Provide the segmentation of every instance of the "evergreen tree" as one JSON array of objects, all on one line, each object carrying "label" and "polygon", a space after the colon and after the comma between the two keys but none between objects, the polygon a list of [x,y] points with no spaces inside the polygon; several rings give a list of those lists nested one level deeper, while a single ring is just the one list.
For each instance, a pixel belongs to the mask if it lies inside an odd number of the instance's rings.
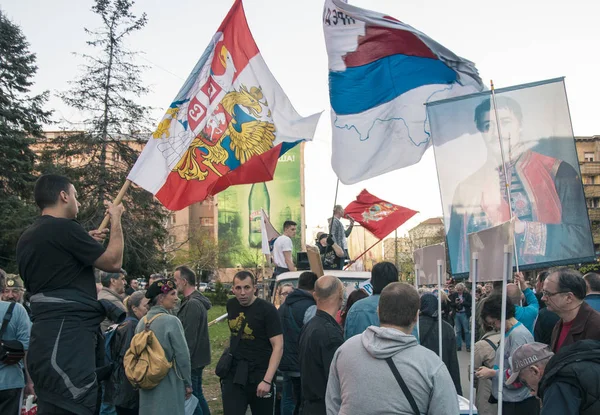
[{"label": "evergreen tree", "polygon": [[[96,0],[92,10],[101,20],[101,27],[96,30],[84,29],[91,39],[87,43],[94,53],[81,55],[85,61],[81,76],[71,83],[71,89],[59,95],[65,103],[78,110],[84,117],[82,132],[68,131],[47,144],[43,157],[43,172],[58,172],[71,178],[78,191],[81,204],[79,219],[83,226],[89,229],[97,228],[105,215],[104,203],[113,199],[119,191],[150,133],[148,116],[149,109],[135,102],[149,90],[141,82],[141,75],[144,67],[135,63],[136,54],[127,48],[126,41],[130,35],[140,30],[146,25],[147,19],[145,13],[138,17],[131,12],[134,2],[129,0]],[[164,256],[161,250],[166,234],[165,227],[166,211],[147,191],[132,186],[124,198],[126,213],[123,217],[125,244],[124,267],[130,275],[146,275],[164,268]]]},{"label": "evergreen tree", "polygon": [[43,110],[43,106],[47,99],[48,92],[34,96],[29,94],[37,68],[35,64],[36,56],[29,51],[29,45],[19,27],[10,21],[0,9],[0,153],[2,157],[0,165],[0,267],[10,272],[16,272],[15,251],[17,241],[25,227],[32,222],[37,213],[31,199],[35,177],[33,173],[35,156],[30,146],[38,138],[42,136],[42,123],[47,122],[50,113]]}]

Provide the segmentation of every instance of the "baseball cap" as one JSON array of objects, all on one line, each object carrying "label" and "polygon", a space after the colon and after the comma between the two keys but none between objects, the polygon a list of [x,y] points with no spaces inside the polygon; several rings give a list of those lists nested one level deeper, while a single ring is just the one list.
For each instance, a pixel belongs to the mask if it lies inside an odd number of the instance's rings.
[{"label": "baseball cap", "polygon": [[554,356],[554,354],[549,347],[549,346],[543,343],[535,342],[532,343],[528,343],[521,346],[515,350],[509,360],[512,374],[505,383],[509,385],[513,383],[518,379],[520,371],[543,360],[548,359]]}]

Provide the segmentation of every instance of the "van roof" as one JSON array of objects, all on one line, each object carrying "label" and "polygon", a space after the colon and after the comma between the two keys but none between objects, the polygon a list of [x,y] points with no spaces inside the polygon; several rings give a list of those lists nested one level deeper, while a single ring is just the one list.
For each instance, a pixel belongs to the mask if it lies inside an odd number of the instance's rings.
[{"label": "van roof", "polygon": [[[332,270],[325,270],[325,275],[331,275],[339,278],[350,279],[358,279],[362,280],[371,278],[371,273],[364,271],[354,271]],[[306,271],[292,271],[281,274],[276,277],[277,282],[288,280],[298,279],[301,274]]]}]

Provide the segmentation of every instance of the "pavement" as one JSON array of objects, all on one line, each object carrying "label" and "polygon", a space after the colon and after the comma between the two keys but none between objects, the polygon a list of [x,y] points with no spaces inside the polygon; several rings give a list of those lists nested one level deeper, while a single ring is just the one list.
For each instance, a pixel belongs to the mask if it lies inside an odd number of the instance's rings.
[{"label": "pavement", "polygon": [[463,345],[463,350],[458,353],[458,357],[460,370],[461,384],[463,392],[463,396],[469,400],[469,391],[470,381],[468,375],[469,368],[470,362],[470,353],[466,352],[466,351]]}]

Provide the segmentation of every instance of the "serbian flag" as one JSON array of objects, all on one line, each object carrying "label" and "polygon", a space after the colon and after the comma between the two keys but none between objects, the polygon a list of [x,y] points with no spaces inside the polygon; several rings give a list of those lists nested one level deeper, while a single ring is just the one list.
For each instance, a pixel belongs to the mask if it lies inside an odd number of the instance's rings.
[{"label": "serbian flag", "polygon": [[273,249],[273,245],[275,241],[280,234],[274,227],[271,223],[269,217],[265,211],[261,208],[261,228],[262,242],[261,246],[263,255],[270,255]]},{"label": "serbian flag", "polygon": [[272,180],[278,158],[288,150],[303,140],[312,140],[320,114],[303,118],[296,111],[266,65],[248,27],[241,0],[236,0],[203,54],[152,135],[127,178],[151,192],[169,209],[178,210],[216,194],[232,185],[247,184]]},{"label": "serbian flag", "polygon": [[345,209],[345,214],[349,216],[361,225],[379,239],[384,238],[414,216],[418,212],[401,206],[390,203],[371,194],[366,190],[362,190],[355,200],[348,205]]},{"label": "serbian flag", "polygon": [[329,82],[332,123],[332,167],[343,184],[351,184],[417,163],[430,144],[430,130],[424,103],[480,91],[485,88],[473,63],[459,57],[421,32],[389,16],[349,5],[339,0],[326,0],[323,18],[325,38],[329,61]]}]

